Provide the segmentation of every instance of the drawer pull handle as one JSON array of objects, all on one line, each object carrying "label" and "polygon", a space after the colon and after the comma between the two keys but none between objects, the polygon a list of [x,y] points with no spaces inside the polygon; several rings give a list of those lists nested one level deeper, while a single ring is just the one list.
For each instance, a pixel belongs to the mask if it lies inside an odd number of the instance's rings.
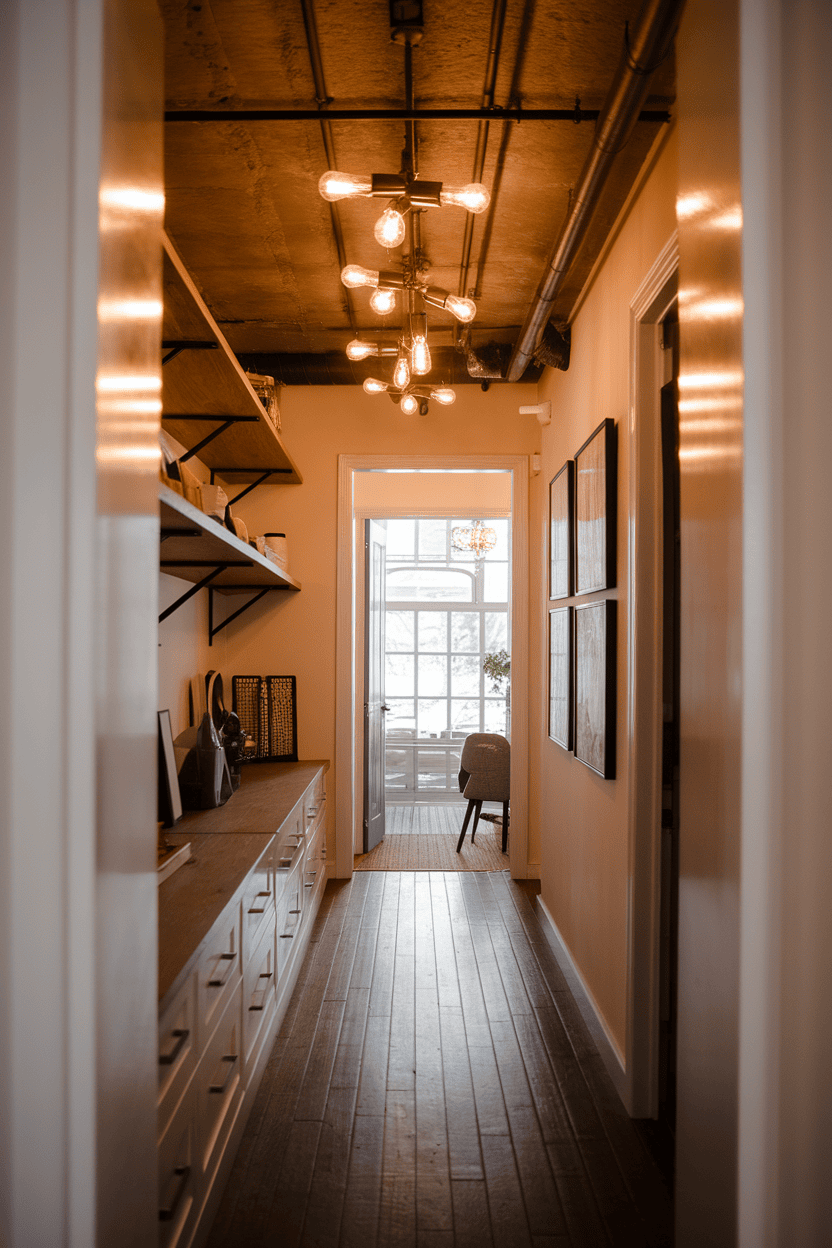
[{"label": "drawer pull handle", "polygon": [[[253,1003],[249,1005],[249,1012],[254,1012],[263,1011],[265,996],[267,985],[264,985],[256,990],[252,995],[252,999]],[[272,978],[272,972],[260,973],[258,978],[268,980]],[[255,1003],[254,999],[259,997],[259,1001]]]},{"label": "drawer pull handle", "polygon": [[[261,914],[265,912],[265,905],[261,905],[260,907],[253,907],[248,910],[248,914]],[[256,898],[271,898],[271,893],[269,889],[256,894]]]},{"label": "drawer pull handle", "polygon": [[233,963],[236,959],[236,953],[222,953],[219,960],[230,961],[232,964],[229,968],[224,978],[213,978],[208,981],[208,987],[224,987],[229,979],[233,968]]},{"label": "drawer pull handle", "polygon": [[179,1180],[172,1198],[166,1207],[159,1209],[159,1221],[168,1222],[173,1220],[180,1201],[187,1186],[191,1170],[190,1166],[175,1167],[173,1173]]},{"label": "drawer pull handle", "polygon": [[291,909],[290,911],[289,909],[289,914],[296,915],[301,913],[301,909]]},{"label": "drawer pull handle", "polygon": [[159,1053],[159,1065],[172,1065],[178,1056],[190,1034],[188,1029],[176,1029],[171,1032],[171,1036],[176,1039],[176,1043],[172,1049],[166,1053]]},{"label": "drawer pull handle", "polygon": [[289,939],[293,938],[294,934],[295,933],[283,933],[280,938],[283,939]]},{"label": "drawer pull handle", "polygon": [[305,888],[311,888],[313,887],[313,883],[309,882],[304,885]]},{"label": "drawer pull handle", "polygon": [[316,876],[317,872],[318,871],[307,871],[306,873],[307,875]]},{"label": "drawer pull handle", "polygon": [[208,1092],[218,1094],[224,1094],[234,1072],[234,1066],[237,1061],[237,1055],[224,1055],[220,1062],[228,1064],[228,1071],[224,1080],[221,1084],[217,1083],[212,1083],[209,1087]]}]

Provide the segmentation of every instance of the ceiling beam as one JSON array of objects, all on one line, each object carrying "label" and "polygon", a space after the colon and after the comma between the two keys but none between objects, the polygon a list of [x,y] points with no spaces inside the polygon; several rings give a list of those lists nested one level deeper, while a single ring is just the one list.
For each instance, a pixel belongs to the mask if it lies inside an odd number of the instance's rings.
[{"label": "ceiling beam", "polygon": [[[321,121],[323,116],[327,121],[370,120],[426,121],[433,120],[481,121],[570,121],[576,124],[585,121],[597,121],[601,110],[567,109],[526,109],[494,107],[487,108],[465,109],[444,108],[394,109],[327,109],[325,113],[318,110],[238,109],[166,110],[164,116],[166,122],[196,122]],[[672,118],[668,110],[641,110],[636,120],[653,123],[668,123]]]}]

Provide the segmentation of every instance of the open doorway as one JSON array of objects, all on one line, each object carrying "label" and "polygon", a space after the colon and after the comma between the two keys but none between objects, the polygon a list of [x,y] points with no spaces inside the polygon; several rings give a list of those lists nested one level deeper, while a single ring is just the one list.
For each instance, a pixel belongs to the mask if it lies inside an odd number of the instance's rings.
[{"label": "open doorway", "polygon": [[[458,838],[466,803],[459,788],[460,752],[470,733],[496,733],[510,739],[510,517],[409,516],[365,521],[366,588],[365,623],[364,853],[376,846],[383,835]],[[502,834],[502,813],[499,803],[482,811],[483,835]],[[384,723],[384,793],[379,794],[379,719]],[[380,584],[385,586],[383,619],[377,615]],[[383,550],[386,571],[379,570]]]},{"label": "open doorway", "polygon": [[[392,835],[413,834],[413,819],[423,816],[442,832],[458,800],[459,745],[471,731],[497,731],[512,738],[511,840],[508,858],[484,869],[510,869],[520,879],[527,875],[527,621],[527,457],[420,457],[416,464],[399,457],[342,457],[339,496],[339,730],[336,784],[338,817],[337,874],[343,877],[353,869],[352,855],[363,851],[364,791],[364,698],[367,661],[365,615],[365,520],[384,522],[388,591],[385,614],[390,639],[385,644],[385,668],[392,676],[384,697],[390,733],[384,768],[385,795],[397,829]],[[481,559],[452,548],[454,529],[473,528],[476,521],[496,530],[494,547]],[[510,710],[507,680],[491,681],[481,667],[488,653],[501,655],[511,672]],[[345,740],[349,707],[353,740]],[[353,842],[348,847],[344,832],[348,820]],[[349,617],[351,637],[345,635]]]}]

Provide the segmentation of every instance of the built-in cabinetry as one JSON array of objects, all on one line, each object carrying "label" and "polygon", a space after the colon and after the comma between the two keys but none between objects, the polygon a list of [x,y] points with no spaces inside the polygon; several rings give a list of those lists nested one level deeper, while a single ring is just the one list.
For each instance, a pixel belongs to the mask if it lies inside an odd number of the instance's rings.
[{"label": "built-in cabinetry", "polygon": [[165,1248],[195,1248],[205,1240],[269,1052],[294,987],[326,880],[325,762],[252,765],[244,769],[241,787],[224,808],[187,815],[169,840],[191,843],[193,859],[159,887],[159,1078],[158,1107],[160,1244]]},{"label": "built-in cabinetry", "polygon": [[[299,484],[303,478],[168,237],[163,234],[163,328],[162,427],[188,449],[182,462],[196,458],[229,489],[231,506],[259,484]],[[162,620],[203,586],[209,588],[209,640],[245,608],[270,590],[298,590],[300,586],[296,579],[160,482],[161,538],[161,567],[164,572],[190,582],[192,587],[163,613]],[[214,591],[230,596],[254,592],[236,611],[214,622]]]}]

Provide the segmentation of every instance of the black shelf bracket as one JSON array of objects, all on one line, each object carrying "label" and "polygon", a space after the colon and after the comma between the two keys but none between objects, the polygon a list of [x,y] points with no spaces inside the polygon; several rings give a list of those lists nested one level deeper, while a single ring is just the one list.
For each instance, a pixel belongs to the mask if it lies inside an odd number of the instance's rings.
[{"label": "black shelf bracket", "polygon": [[266,470],[254,481],[248,485],[233,498],[229,500],[229,507],[231,507],[270,478],[276,470]]},{"label": "black shelf bracket", "polygon": [[162,360],[163,366],[184,350],[218,350],[218,343],[214,341],[189,340],[163,340],[161,346],[167,353]]},{"label": "black shelf bracket", "polygon": [[215,439],[238,423],[257,423],[259,418],[254,416],[212,416],[170,416],[166,419],[175,420],[199,420],[207,422],[218,421],[222,422],[219,426],[179,457],[179,462],[185,462],[194,456]]},{"label": "black shelf bracket", "polygon": [[163,542],[169,538],[174,537],[197,537],[201,536],[203,530],[199,528],[176,528],[162,527],[160,530],[160,542]]},{"label": "black shelf bracket", "polygon": [[[260,589],[253,597],[249,599],[240,607],[215,626],[214,621],[214,588],[209,586],[209,646],[213,645],[213,638],[223,629],[261,599],[275,587],[268,586]],[[249,588],[247,587],[234,587],[238,588]]]},{"label": "black shelf bracket", "polygon": [[[199,581],[160,614],[158,620],[160,624],[209,583],[229,565],[223,564],[212,564],[213,570]],[[163,562],[161,566],[205,566],[204,562],[194,565],[183,565],[180,560]]]}]

